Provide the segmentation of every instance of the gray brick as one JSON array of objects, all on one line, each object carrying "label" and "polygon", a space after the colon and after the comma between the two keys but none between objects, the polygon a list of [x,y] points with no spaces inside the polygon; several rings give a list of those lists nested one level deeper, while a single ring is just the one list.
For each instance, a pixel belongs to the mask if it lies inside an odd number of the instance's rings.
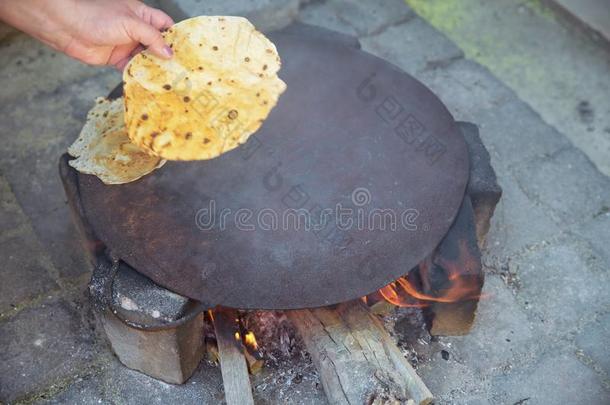
[{"label": "gray brick", "polygon": [[104,72],[94,77],[60,87],[53,92],[39,93],[33,101],[16,100],[10,103],[0,105],[0,113],[3,118],[3,126],[0,130],[0,136],[4,141],[5,152],[0,157],[0,166],[25,214],[29,217],[41,242],[48,250],[56,267],[62,276],[70,277],[79,275],[89,270],[83,258],[79,242],[71,220],[57,169],[59,157],[77,136],[83,124],[87,111],[93,104],[94,97],[106,95],[120,80],[119,72]]},{"label": "gray brick", "polygon": [[394,64],[413,75],[430,68],[432,66],[438,66],[462,57],[462,52],[442,34],[434,29],[426,22],[419,18],[414,18],[409,21],[389,28],[377,35],[360,39],[363,50],[369,52]]},{"label": "gray brick", "polygon": [[414,13],[403,0],[369,0],[365,1],[357,0],[329,0],[328,3],[337,15],[339,19],[351,26],[360,36],[376,34],[393,25],[407,20],[413,17]]},{"label": "gray brick", "polygon": [[70,303],[62,300],[50,299],[38,307],[23,310],[14,317],[0,324],[0,385],[0,401],[10,402],[45,388],[51,384],[63,384],[66,379],[71,380],[86,370],[94,356],[94,342],[91,330],[83,322],[80,315]]},{"label": "gray brick", "polygon": [[515,175],[521,187],[530,198],[548,209],[562,228],[572,224],[587,222],[604,208],[610,206],[610,179],[600,173],[582,152],[574,148],[568,148],[550,156],[533,160],[518,167]]},{"label": "gray brick", "polygon": [[242,16],[248,18],[259,30],[268,31],[281,28],[289,24],[296,18],[299,10],[300,0],[235,0],[231,1],[221,0],[159,0],[160,6],[170,14],[176,20],[202,15],[225,15]]},{"label": "gray brick", "polygon": [[606,404],[609,393],[605,390],[598,376],[590,369],[577,360],[573,355],[565,354],[552,355],[552,353],[548,353],[530,367],[516,370],[507,375],[500,375],[493,378],[494,403],[503,404],[514,404],[527,398],[526,404],[546,405],[569,404]]},{"label": "gray brick", "polygon": [[610,342],[610,312],[600,316],[594,321],[584,326],[583,329],[576,338],[575,343],[588,357],[592,359],[595,364],[602,368],[608,377],[610,374],[610,353],[607,349],[607,342]]},{"label": "gray brick", "polygon": [[487,239],[487,245],[485,251],[484,261],[490,265],[495,266],[501,263],[505,263],[507,259],[531,246],[541,244],[556,236],[560,231],[558,227],[546,213],[544,208],[538,206],[531,201],[527,197],[519,187],[515,179],[508,173],[498,179],[503,190],[503,194],[492,218],[490,230]]},{"label": "gray brick", "polygon": [[564,239],[528,253],[512,262],[513,268],[520,280],[517,296],[532,321],[537,323],[546,335],[553,339],[561,339],[578,330],[583,323],[597,311],[605,310],[610,304],[610,297],[607,292],[610,275],[606,270],[589,266],[587,254],[580,246]]},{"label": "gray brick", "polygon": [[[603,261],[605,261],[605,267],[610,269],[610,211],[603,214],[597,215],[589,221],[584,223],[574,230],[574,233],[588,241],[592,246],[596,255]],[[602,210],[606,210],[610,207],[602,207]]]},{"label": "gray brick", "polygon": [[356,30],[350,25],[338,17],[334,8],[330,2],[323,2],[313,1],[304,6],[302,10],[300,11],[297,19],[301,22],[322,27],[350,35],[357,35]]}]

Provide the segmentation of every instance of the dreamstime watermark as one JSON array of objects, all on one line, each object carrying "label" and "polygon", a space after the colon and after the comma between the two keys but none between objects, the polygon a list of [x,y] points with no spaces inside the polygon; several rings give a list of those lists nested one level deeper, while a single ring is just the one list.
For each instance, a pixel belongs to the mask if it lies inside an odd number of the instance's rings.
[{"label": "dreamstime watermark", "polygon": [[318,209],[314,211],[303,208],[285,208],[280,210],[269,208],[256,209],[242,208],[234,210],[229,208],[218,208],[216,200],[210,199],[205,207],[198,210],[195,215],[195,224],[202,231],[218,230],[223,231],[229,228],[234,228],[241,231],[304,231],[321,232],[330,224],[340,231],[358,230],[363,231],[395,231],[402,229],[409,231],[417,231],[419,227],[417,221],[420,215],[418,209],[410,208],[399,211],[387,208],[367,208],[372,199],[370,191],[365,188],[355,188],[352,193],[350,206],[338,203],[333,207]]}]

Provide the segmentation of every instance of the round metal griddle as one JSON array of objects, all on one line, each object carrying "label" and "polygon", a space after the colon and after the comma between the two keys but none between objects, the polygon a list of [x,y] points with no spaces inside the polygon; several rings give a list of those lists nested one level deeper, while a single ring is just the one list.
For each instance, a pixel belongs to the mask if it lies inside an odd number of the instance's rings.
[{"label": "round metal griddle", "polygon": [[[280,75],[289,87],[261,129],[244,145],[211,161],[168,162],[164,167],[133,183],[109,187],[93,176],[79,174],[79,186],[85,214],[98,237],[124,261],[162,286],[211,306],[220,305],[239,308],[284,309],[327,305],[363,296],[404,275],[436,247],[450,227],[463,198],[468,175],[467,147],[448,110],[426,87],[391,64],[359,50],[349,38],[303,26],[271,34],[284,63]],[[299,227],[290,212],[309,217],[309,228],[299,216]],[[326,212],[326,227],[320,221],[322,210]],[[346,216],[337,218],[337,206]]]}]

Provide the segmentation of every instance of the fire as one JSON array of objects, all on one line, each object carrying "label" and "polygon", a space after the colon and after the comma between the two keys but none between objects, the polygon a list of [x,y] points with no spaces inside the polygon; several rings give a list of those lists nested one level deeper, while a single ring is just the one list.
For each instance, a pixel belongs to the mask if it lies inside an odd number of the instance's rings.
[{"label": "fire", "polygon": [[[426,307],[432,302],[449,303],[481,298],[480,289],[482,285],[477,277],[477,260],[469,254],[468,247],[465,241],[459,241],[459,257],[453,261],[439,257],[437,265],[446,272],[445,286],[434,295],[423,293],[405,277],[402,277],[379,290],[384,299],[394,305],[404,307]],[[433,265],[429,258],[419,265],[419,271],[426,281]]]},{"label": "fire", "polygon": [[249,331],[245,334],[244,339],[244,343],[250,348],[254,350],[258,350],[258,344],[254,333],[250,331]]}]

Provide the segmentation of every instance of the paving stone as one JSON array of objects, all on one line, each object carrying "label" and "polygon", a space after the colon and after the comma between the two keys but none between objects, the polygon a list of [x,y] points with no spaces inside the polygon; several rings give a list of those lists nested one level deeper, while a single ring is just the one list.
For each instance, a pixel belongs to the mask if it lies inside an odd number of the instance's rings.
[{"label": "paving stone", "polygon": [[546,156],[570,145],[568,139],[543,121],[538,114],[516,96],[517,95],[504,85],[485,68],[472,61],[462,59],[454,62],[445,68],[429,70],[415,76],[433,90],[447,106],[456,119],[473,122],[479,126],[481,138],[489,150],[492,157],[492,164],[499,170],[498,164],[507,167],[541,156]]},{"label": "paving stone", "polygon": [[489,383],[467,366],[451,358],[444,360],[439,352],[429,363],[417,367],[417,372],[424,382],[434,395],[435,399],[434,404],[438,405],[463,404],[468,402],[462,399],[467,396],[474,395],[481,398],[487,397]]},{"label": "paving stone", "polygon": [[610,45],[610,8],[608,3],[604,0],[553,0],[548,2],[555,5],[557,9],[563,12],[575,21],[580,26],[589,30],[594,35],[598,35],[606,41],[606,46]]},{"label": "paving stone", "polygon": [[406,21],[415,16],[414,12],[407,5],[405,1],[401,0],[369,0],[365,1],[357,0],[329,0],[327,2],[339,19],[352,27],[358,35],[363,36],[376,34],[393,25]]},{"label": "paving stone", "polygon": [[0,167],[11,186],[19,203],[30,220],[43,245],[46,246],[61,276],[66,277],[78,276],[89,270],[82,253],[76,232],[73,226],[58,173],[58,164],[59,158],[79,133],[88,110],[92,105],[95,97],[105,95],[120,81],[120,73],[108,71],[81,81],[62,86],[51,92],[39,93],[32,101],[14,100],[13,102],[0,105],[0,113],[3,118],[3,125],[0,132],[5,152],[0,157]]},{"label": "paving stone", "polygon": [[570,354],[563,354],[553,355],[549,353],[545,353],[538,362],[533,363],[531,367],[515,370],[507,375],[500,375],[493,378],[493,387],[494,393],[493,402],[497,404],[516,404],[520,401],[524,404],[546,405],[569,404],[607,404],[610,393],[605,391],[601,381],[594,371],[587,367]]},{"label": "paving stone", "polygon": [[46,291],[57,289],[57,285],[53,279],[50,259],[39,244],[31,227],[26,225],[18,229],[5,239],[0,241],[0,256],[2,260],[2,265],[0,271],[0,318],[8,316],[15,310],[26,304]]},{"label": "paving stone", "polygon": [[599,172],[582,152],[574,148],[567,148],[550,156],[536,159],[519,166],[516,170],[515,175],[521,187],[529,198],[547,208],[559,225],[564,228],[576,223],[586,222],[610,206],[610,179]]},{"label": "paving stone", "polygon": [[606,375],[610,377],[610,353],[607,349],[606,343],[610,341],[610,312],[600,316],[594,321],[584,326],[576,338],[575,342],[578,348],[584,351],[587,356],[592,359],[595,364],[602,368]]},{"label": "paving stone", "polygon": [[[99,74],[101,68],[88,66],[55,51],[34,39],[24,34],[14,34],[0,43],[0,82],[3,86],[0,96],[0,103],[4,104],[10,100],[18,99],[29,102],[35,102],[36,95],[40,92],[50,92],[62,85],[76,81]],[[110,67],[102,70],[110,71]]]},{"label": "paving stone", "polygon": [[50,298],[37,307],[25,309],[13,317],[0,323],[0,384],[0,401],[10,402],[47,387],[52,384],[62,385],[66,379],[70,380],[86,369],[94,357],[94,339],[92,331],[84,324],[80,314],[72,304],[62,299]]},{"label": "paving stone", "polygon": [[16,30],[12,27],[2,22],[0,22],[0,41],[6,38],[11,35],[15,34]]},{"label": "paving stone", "polygon": [[415,75],[420,72],[435,66],[441,66],[462,57],[462,52],[442,34],[433,28],[427,23],[419,18],[414,18],[409,21],[389,28],[377,35],[360,38],[363,50],[394,63],[408,73]]},{"label": "paving stone", "polygon": [[15,229],[28,223],[28,221],[17,201],[11,189],[9,184],[3,175],[0,172],[0,219],[1,229],[0,240],[3,240],[6,233]]},{"label": "paving stone", "polygon": [[221,403],[224,399],[220,369],[203,362],[196,373],[184,385],[176,385],[165,383],[123,366],[116,360],[112,359],[98,374],[74,383],[65,390],[49,399],[42,399],[36,403],[43,404],[128,404],[138,405],[159,404],[204,404]]},{"label": "paving stone", "polygon": [[42,248],[26,216],[23,212],[4,177],[0,175],[0,223],[2,227],[0,233],[0,256],[3,260],[0,272],[0,318],[10,315],[12,311],[38,296],[45,291],[58,288],[52,277],[53,269],[49,258]]},{"label": "paving stone", "polygon": [[[601,260],[605,261],[605,266],[610,269],[610,212],[594,216],[594,218],[575,229],[574,233],[588,241],[592,246],[596,254]],[[602,207],[602,210],[610,210],[610,207]]]},{"label": "paving stone", "polygon": [[335,9],[330,2],[326,2],[312,1],[304,6],[299,13],[298,17],[298,21],[309,24],[318,26],[343,33],[349,35],[357,35],[356,30],[349,24],[338,17]]},{"label": "paving stone", "polygon": [[[584,151],[605,174],[610,176],[610,96],[610,77],[608,73],[610,65],[610,52],[588,36],[579,34],[542,4],[551,0],[509,0],[497,1],[475,0],[407,0],[413,9],[452,39],[473,60],[486,66],[501,80],[516,91],[519,97],[541,114],[542,119],[570,139],[576,147]],[[589,0],[573,0],[583,4]],[[609,10],[607,0],[601,0]]]},{"label": "paving stone", "polygon": [[503,191],[502,196],[492,218],[490,230],[488,234],[486,248],[484,252],[484,264],[491,266],[497,266],[507,262],[511,257],[531,246],[541,244],[561,233],[558,227],[547,214],[545,209],[530,201],[520,188],[511,173],[497,178]]},{"label": "paving stone", "polygon": [[591,267],[587,259],[588,254],[581,246],[567,240],[563,239],[528,253],[513,261],[512,268],[520,280],[516,287],[517,297],[531,320],[538,323],[544,334],[554,339],[562,339],[571,334],[578,331],[581,326],[597,312],[607,309],[610,305],[610,299],[607,288],[610,282],[610,274],[607,269]]},{"label": "paving stone", "polygon": [[441,341],[450,346],[445,349],[450,353],[450,357],[478,375],[488,374],[498,370],[506,369],[531,361],[540,349],[540,331],[535,323],[530,321],[511,292],[506,287],[499,276],[487,274],[483,293],[483,297],[479,303],[474,326],[469,335],[461,337],[445,337]]},{"label": "paving stone", "polygon": [[235,0],[231,1],[221,0],[158,0],[160,6],[173,17],[176,21],[191,17],[202,15],[225,15],[242,16],[248,18],[259,30],[266,31],[270,31],[284,27],[292,22],[296,17],[298,13],[300,4],[300,0]]}]

